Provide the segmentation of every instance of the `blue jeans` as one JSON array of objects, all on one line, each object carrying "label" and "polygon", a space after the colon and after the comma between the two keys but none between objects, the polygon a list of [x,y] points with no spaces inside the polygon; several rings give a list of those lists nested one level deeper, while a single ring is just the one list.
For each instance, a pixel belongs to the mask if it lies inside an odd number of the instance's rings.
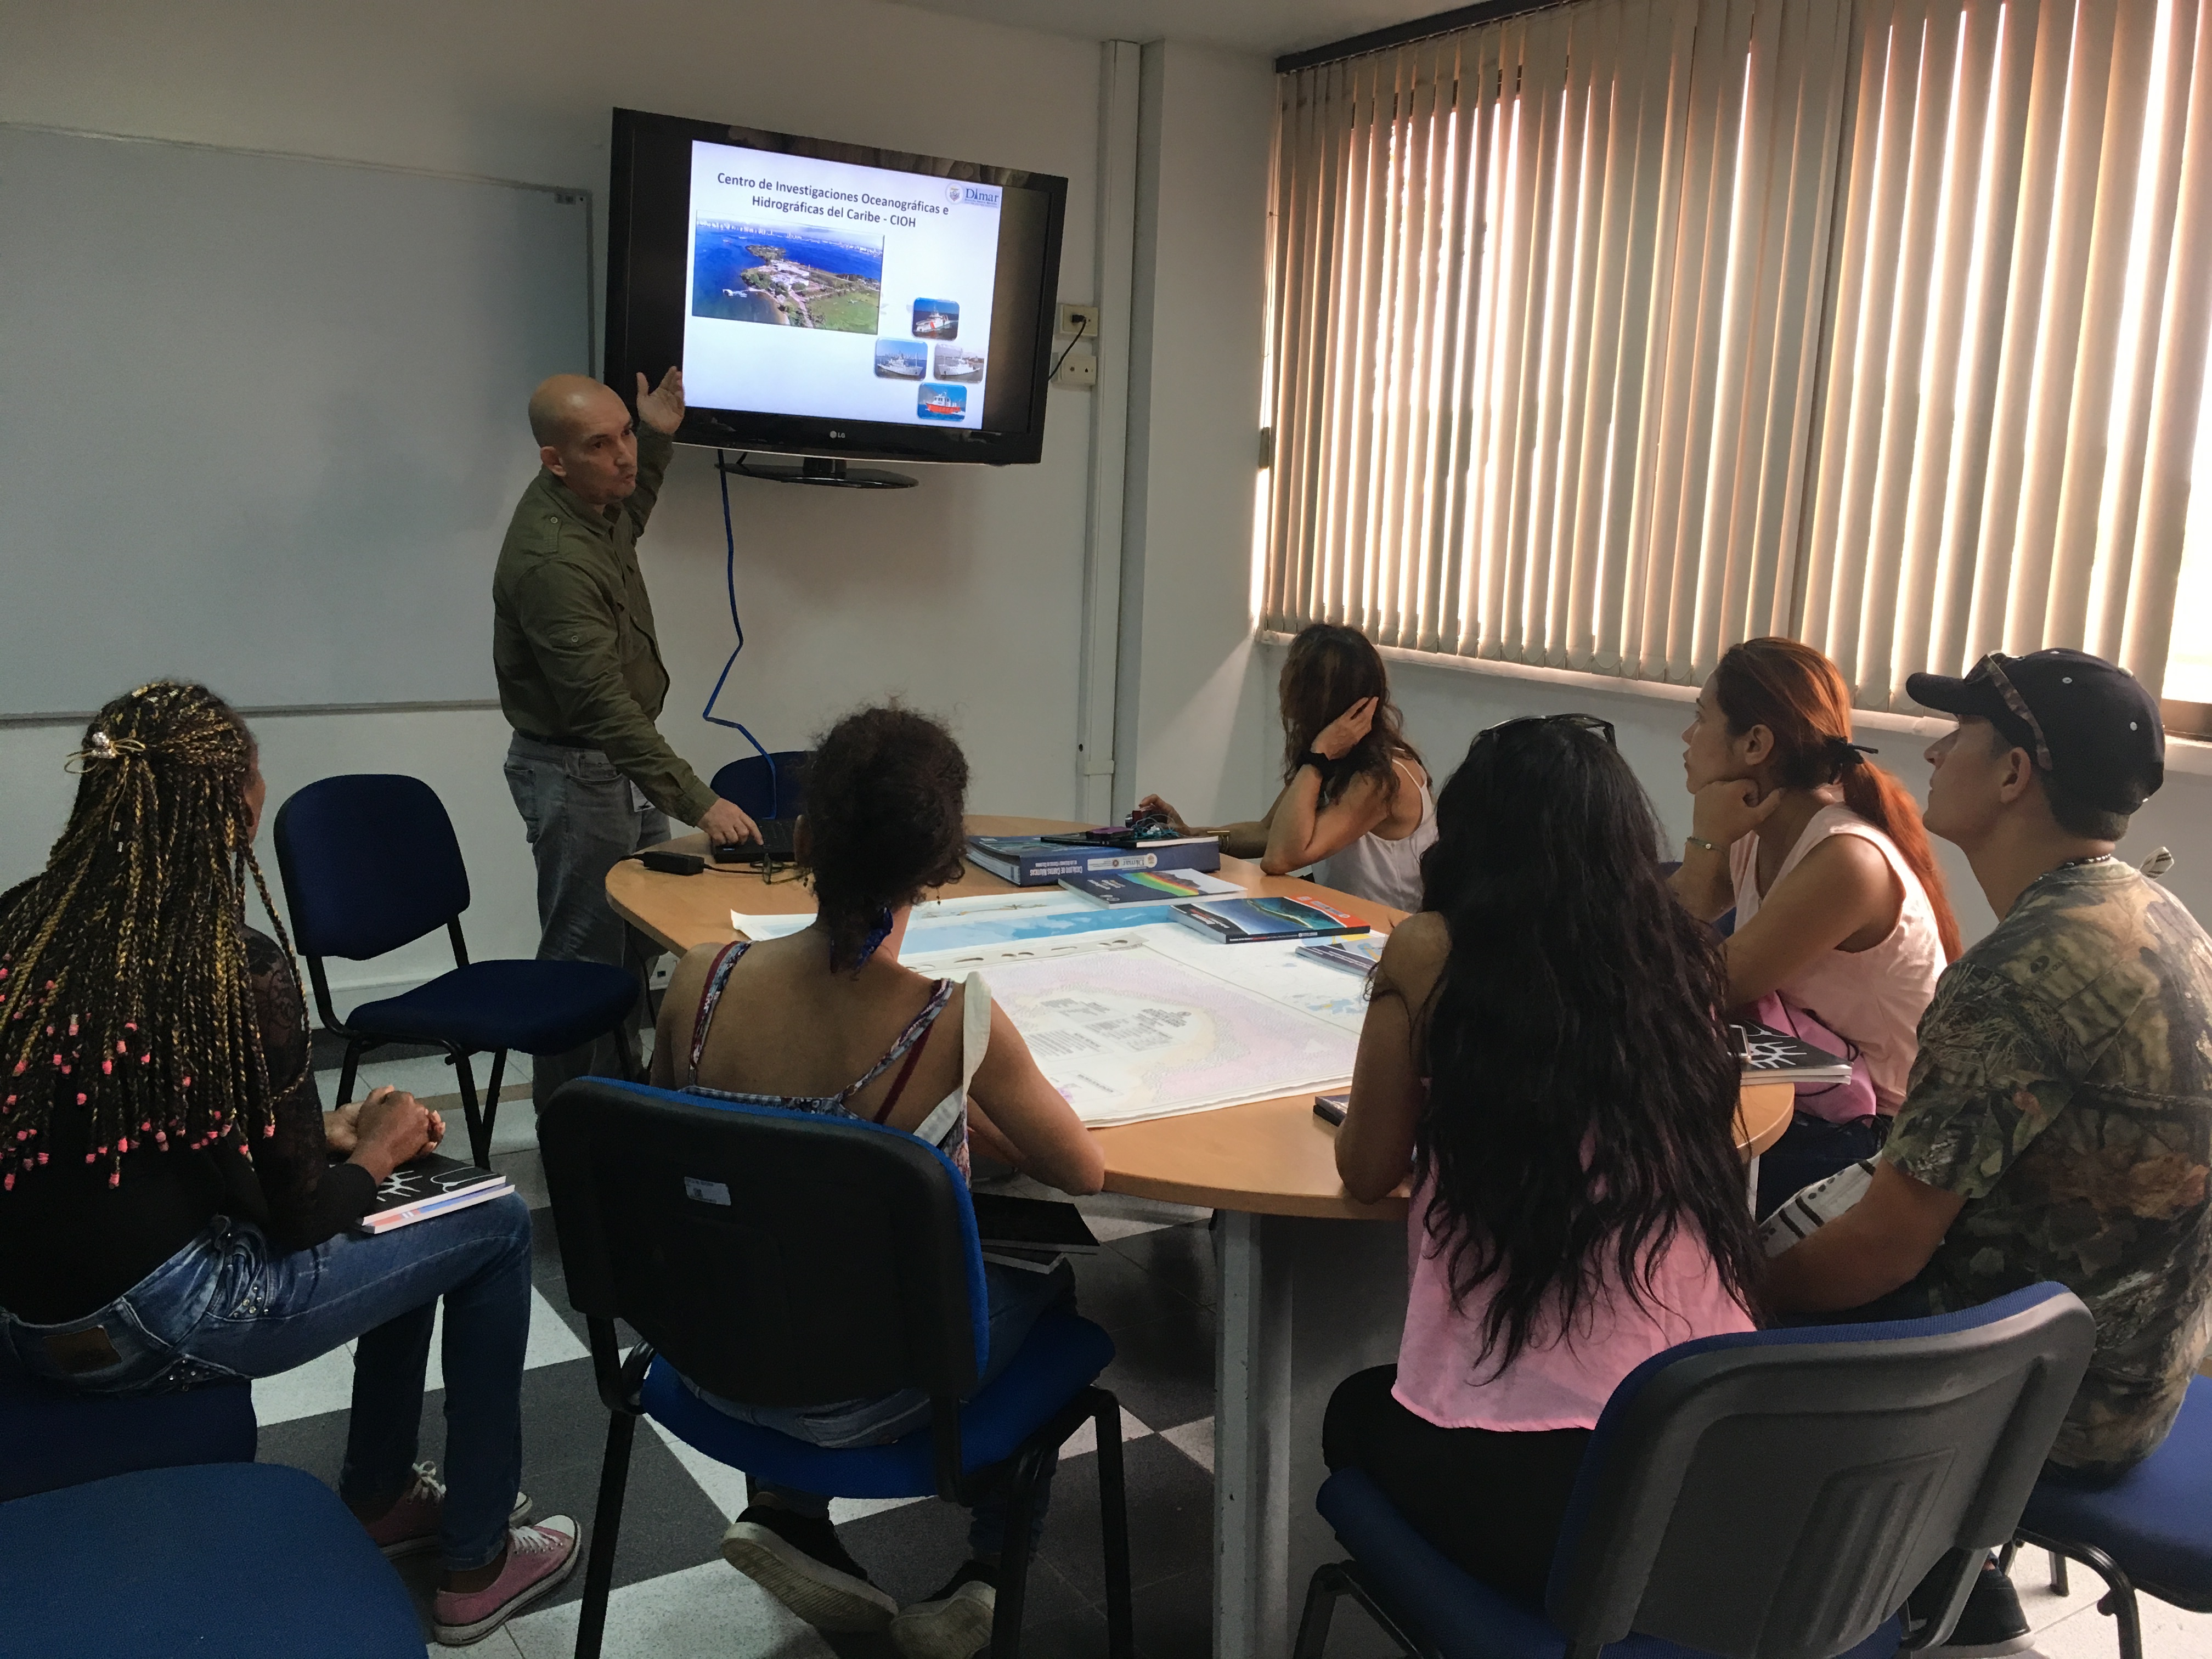
[{"label": "blue jeans", "polygon": [[[670,839],[670,822],[658,808],[641,805],[629,781],[599,751],[550,744],[515,733],[504,763],[504,774],[524,825],[535,862],[541,935],[538,959],[596,963],[629,968],[641,985],[635,1019],[649,1026],[644,988],[658,951],[616,913],[605,896],[605,879],[615,864],[641,849]],[[532,1101],[541,1110],[557,1085],[578,1075],[620,1076],[621,1045],[612,1033],[576,1049],[533,1060]]]},{"label": "blue jeans", "polygon": [[[894,1442],[928,1425],[932,1416],[929,1395],[917,1388],[888,1395],[807,1407],[751,1407],[700,1389],[685,1379],[684,1385],[704,1402],[727,1415],[826,1449],[843,1449]],[[978,1393],[1007,1368],[1041,1316],[1056,1307],[1073,1308],[1073,1271],[1065,1261],[1048,1274],[985,1264],[984,1271],[988,1297],[989,1340],[987,1361],[976,1385]],[[1002,1551],[1009,1499],[1003,1486],[980,1499],[971,1511],[970,1552],[975,1557],[995,1559]],[[772,1496],[787,1510],[817,1519],[827,1519],[830,1497],[764,1482],[755,1485],[755,1494]],[[1054,1468],[1048,1464],[1036,1486],[1032,1516],[1032,1542],[1042,1534]]]},{"label": "blue jeans", "polygon": [[1833,1123],[1801,1110],[1795,1113],[1790,1127],[1759,1159],[1755,1212],[1762,1219],[1806,1186],[1835,1174],[1857,1162],[1876,1156],[1885,1146],[1892,1118],[1875,1115],[1844,1123]]},{"label": "blue jeans", "polygon": [[[220,1218],[141,1282],[97,1313],[57,1326],[28,1325],[0,1310],[0,1335],[26,1371],[83,1393],[125,1396],[161,1392],[218,1379],[264,1377],[288,1370],[358,1338],[346,1452],[338,1489],[342,1499],[367,1508],[401,1496],[412,1482],[433,1320],[441,1296],[447,1306],[443,1345],[449,1489],[439,1540],[447,1567],[458,1571],[489,1565],[503,1550],[521,1469],[520,1386],[531,1305],[531,1221],[526,1201],[513,1194],[375,1238],[342,1235],[306,1251],[278,1250],[255,1224]],[[68,1374],[55,1364],[42,1338],[103,1327],[119,1361],[100,1370]]]}]

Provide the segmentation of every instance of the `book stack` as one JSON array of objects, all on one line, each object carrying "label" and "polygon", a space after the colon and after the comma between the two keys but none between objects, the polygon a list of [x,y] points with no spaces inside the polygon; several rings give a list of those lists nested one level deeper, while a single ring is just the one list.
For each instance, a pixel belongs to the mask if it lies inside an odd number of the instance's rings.
[{"label": "book stack", "polygon": [[356,1225],[360,1231],[374,1236],[485,1202],[514,1190],[507,1178],[439,1154],[428,1153],[399,1167],[380,1185],[368,1211]]},{"label": "book stack", "polygon": [[986,872],[1019,886],[1047,885],[1063,878],[1120,872],[1218,869],[1220,856],[1219,838],[1210,836],[1124,841],[1120,844],[1072,835],[1056,837],[970,836],[967,859]]}]

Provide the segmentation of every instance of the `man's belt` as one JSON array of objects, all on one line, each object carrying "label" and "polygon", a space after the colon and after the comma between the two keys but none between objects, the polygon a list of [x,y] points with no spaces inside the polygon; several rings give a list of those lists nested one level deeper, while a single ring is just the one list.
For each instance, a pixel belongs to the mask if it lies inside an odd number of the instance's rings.
[{"label": "man's belt", "polygon": [[550,746],[580,750],[593,749],[596,745],[585,740],[572,738],[544,736],[518,729],[518,734],[529,741]]}]

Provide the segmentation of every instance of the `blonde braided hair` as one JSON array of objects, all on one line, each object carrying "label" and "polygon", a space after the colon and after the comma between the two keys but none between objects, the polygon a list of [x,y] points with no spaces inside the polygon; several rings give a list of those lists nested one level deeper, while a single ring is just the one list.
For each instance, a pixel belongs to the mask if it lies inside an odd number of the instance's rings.
[{"label": "blonde braided hair", "polygon": [[71,813],[43,872],[0,896],[0,1188],[12,1187],[18,1171],[47,1163],[56,1111],[82,1114],[86,1163],[108,1162],[110,1184],[118,1183],[123,1155],[142,1146],[201,1148],[240,1133],[241,1149],[274,1132],[274,1104],[303,1079],[271,1086],[248,969],[243,884],[249,871],[289,958],[291,949],[252,852],[246,793],[257,758],[252,735],[228,705],[202,685],[156,681],[111,702],[95,716],[70,764],[82,774]]}]

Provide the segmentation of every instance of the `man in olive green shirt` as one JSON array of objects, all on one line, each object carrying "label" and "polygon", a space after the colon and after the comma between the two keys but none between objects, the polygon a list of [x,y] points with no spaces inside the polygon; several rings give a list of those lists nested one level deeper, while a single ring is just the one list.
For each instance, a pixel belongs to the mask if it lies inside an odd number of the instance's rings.
[{"label": "man in olive green shirt", "polygon": [[[603,883],[615,862],[669,836],[669,817],[697,824],[716,842],[750,841],[757,833],[745,813],[715,795],[655,728],[670,685],[635,547],[657,497],[684,409],[680,371],[672,368],[657,389],[638,376],[638,422],[612,390],[582,375],[556,375],[536,389],[528,412],[544,467],[515,507],[495,570],[494,658],[502,708],[514,731],[504,769],[534,854],[541,928],[540,958],[626,964],[643,976],[649,950],[608,904]],[[534,1063],[533,1094],[539,1104],[569,1076],[618,1070],[618,1048],[611,1039]]]}]

